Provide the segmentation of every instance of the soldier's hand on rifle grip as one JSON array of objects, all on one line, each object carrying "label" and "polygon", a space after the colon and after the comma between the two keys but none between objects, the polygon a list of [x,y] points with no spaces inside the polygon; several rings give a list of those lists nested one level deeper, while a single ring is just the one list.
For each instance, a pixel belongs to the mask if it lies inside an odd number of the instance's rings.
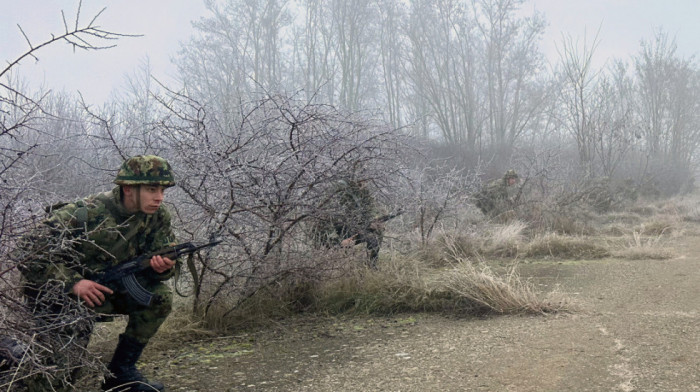
[{"label": "soldier's hand on rifle grip", "polygon": [[150,264],[152,269],[158,273],[162,273],[172,268],[175,264],[175,262],[169,258],[158,255],[156,255],[151,258]]},{"label": "soldier's hand on rifle grip", "polygon": [[352,235],[354,236],[345,239],[341,241],[341,247],[351,247],[355,245],[355,237],[358,235]]},{"label": "soldier's hand on rifle grip", "polygon": [[90,307],[101,306],[105,299],[104,293],[113,294],[113,291],[107,287],[93,281],[85,279],[82,279],[75,284],[72,289],[73,293],[83,300]]}]

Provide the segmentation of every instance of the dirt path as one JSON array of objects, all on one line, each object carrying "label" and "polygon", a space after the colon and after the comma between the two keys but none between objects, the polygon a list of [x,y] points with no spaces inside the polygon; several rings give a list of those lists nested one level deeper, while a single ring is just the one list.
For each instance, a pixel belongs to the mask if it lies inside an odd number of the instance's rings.
[{"label": "dirt path", "polygon": [[149,354],[149,365],[159,367],[153,373],[173,391],[536,391],[700,391],[700,243],[693,235],[680,241],[675,259],[638,261],[608,260],[574,263],[537,263],[524,265],[521,274],[534,276],[544,290],[555,283],[581,304],[581,310],[571,314],[548,316],[499,316],[484,318],[454,318],[421,314],[382,319],[344,320],[307,320],[292,322],[258,334],[217,339]]}]

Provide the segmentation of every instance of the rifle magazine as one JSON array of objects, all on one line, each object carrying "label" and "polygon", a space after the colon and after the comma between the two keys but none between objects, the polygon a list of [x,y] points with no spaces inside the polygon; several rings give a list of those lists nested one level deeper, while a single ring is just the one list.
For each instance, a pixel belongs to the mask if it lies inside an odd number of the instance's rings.
[{"label": "rifle magazine", "polygon": [[155,294],[145,289],[137,280],[134,274],[130,274],[122,278],[121,282],[127,291],[134,300],[141,305],[146,306],[151,306]]}]

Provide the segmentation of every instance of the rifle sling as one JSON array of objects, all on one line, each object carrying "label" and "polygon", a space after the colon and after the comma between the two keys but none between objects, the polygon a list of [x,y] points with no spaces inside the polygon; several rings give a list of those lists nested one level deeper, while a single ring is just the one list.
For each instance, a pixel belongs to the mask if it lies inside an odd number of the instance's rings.
[{"label": "rifle sling", "polygon": [[[186,265],[187,263],[188,270],[191,275],[193,283],[193,293],[199,292],[199,282],[196,267],[194,261],[194,253],[190,253],[187,258]],[[174,282],[175,282],[174,286],[177,294],[182,297],[187,297],[192,294],[185,295],[181,292],[178,284],[180,279],[181,267],[179,263],[175,267]]]}]

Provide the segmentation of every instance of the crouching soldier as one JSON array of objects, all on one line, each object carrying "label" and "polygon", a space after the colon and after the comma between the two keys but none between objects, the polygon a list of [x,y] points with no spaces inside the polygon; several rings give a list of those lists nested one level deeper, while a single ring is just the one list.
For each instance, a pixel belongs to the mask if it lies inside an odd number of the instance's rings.
[{"label": "crouching soldier", "polygon": [[514,185],[518,182],[519,177],[515,170],[509,169],[502,178],[492,181],[475,195],[475,205],[487,216],[492,218],[504,213],[513,209],[514,205],[514,197],[515,189]]},{"label": "crouching soldier", "polygon": [[364,243],[367,249],[368,256],[367,265],[371,268],[376,268],[380,249],[384,234],[386,218],[376,218],[376,209],[374,199],[365,184],[360,181],[350,180],[340,180],[334,190],[334,199],[330,213],[316,222],[313,232],[314,242],[318,245],[328,248],[336,246],[349,247],[358,244]]},{"label": "crouching soldier", "polygon": [[[62,314],[70,319],[70,308],[86,308],[76,305],[81,302],[99,314],[122,314],[128,316],[128,323],[119,340],[108,368],[110,372],[102,384],[102,390],[137,391],[161,391],[165,388],[161,382],[147,380],[135,366],[144,349],[171,311],[172,295],[170,288],[163,282],[173,275],[175,262],[166,257],[154,256],[150,259],[150,269],[135,276],[140,285],[157,296],[158,300],[146,307],[132,298],[120,282],[107,287],[94,281],[99,272],[118,263],[174,244],[175,239],[171,227],[171,216],[163,204],[166,188],[176,185],[171,168],[165,159],[152,155],[132,157],[123,163],[114,181],[117,186],[108,192],[96,194],[53,210],[36,232],[25,238],[26,262],[20,265],[24,283],[24,293],[39,325],[52,325],[51,334],[58,334],[63,341],[77,342],[86,347],[93,327],[92,321],[79,317],[67,322],[56,323]],[[75,372],[67,377],[58,377],[50,388],[66,390],[73,387]],[[60,303],[51,289],[58,287],[62,290],[67,301]]]}]

